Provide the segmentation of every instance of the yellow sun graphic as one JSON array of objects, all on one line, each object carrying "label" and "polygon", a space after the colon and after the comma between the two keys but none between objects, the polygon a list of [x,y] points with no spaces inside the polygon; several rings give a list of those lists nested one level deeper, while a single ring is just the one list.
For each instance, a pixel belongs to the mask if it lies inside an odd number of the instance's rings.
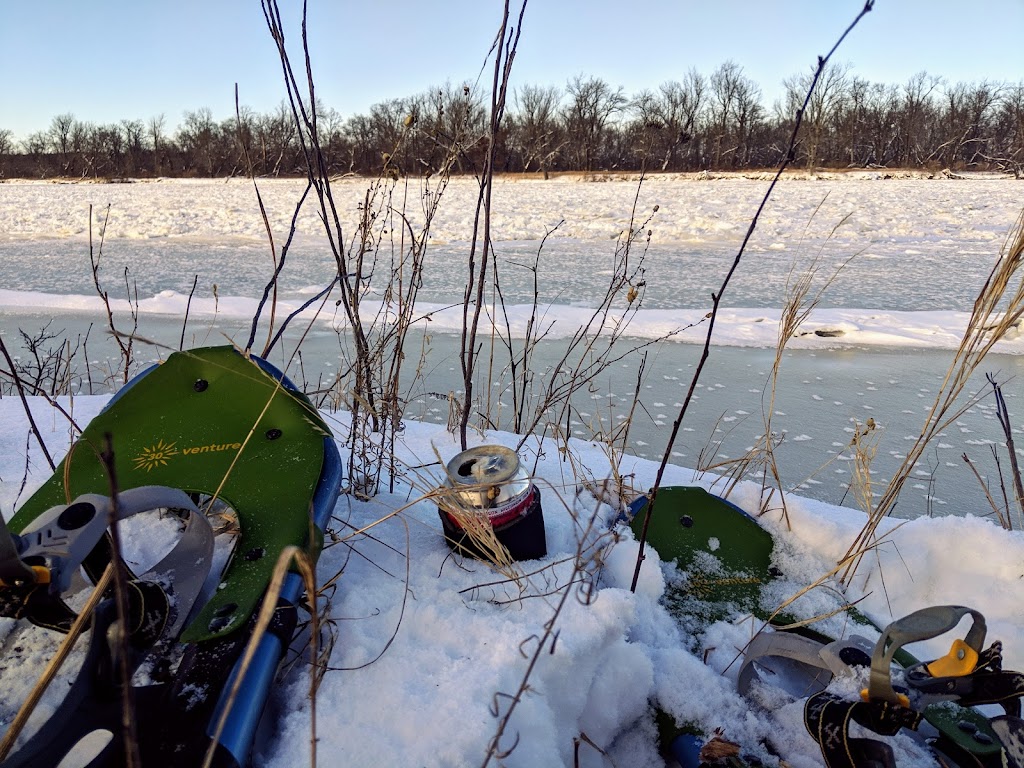
[{"label": "yellow sun graphic", "polygon": [[154,445],[143,449],[141,455],[134,459],[135,466],[135,470],[144,469],[148,472],[156,467],[167,465],[168,459],[178,453],[175,442],[166,443],[161,439]]}]

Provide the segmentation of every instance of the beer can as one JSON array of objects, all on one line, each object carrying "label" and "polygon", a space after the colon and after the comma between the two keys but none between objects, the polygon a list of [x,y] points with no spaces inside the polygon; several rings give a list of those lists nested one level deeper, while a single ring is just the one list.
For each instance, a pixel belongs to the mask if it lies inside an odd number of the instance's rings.
[{"label": "beer can", "polygon": [[459,515],[474,514],[485,516],[496,537],[508,550],[513,560],[537,559],[546,555],[546,541],[540,500],[541,496],[515,451],[500,445],[486,445],[472,448],[458,454],[446,464],[447,477],[439,511],[447,543],[456,552],[478,558],[487,557],[459,523]]}]

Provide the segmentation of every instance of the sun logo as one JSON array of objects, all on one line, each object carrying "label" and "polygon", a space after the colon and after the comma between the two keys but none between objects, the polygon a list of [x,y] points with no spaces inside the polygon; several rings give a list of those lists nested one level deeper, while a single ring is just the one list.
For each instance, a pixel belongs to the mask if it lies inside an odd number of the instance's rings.
[{"label": "sun logo", "polygon": [[154,445],[143,449],[140,456],[136,457],[134,460],[136,470],[144,469],[148,472],[157,467],[167,465],[168,459],[178,453],[174,442],[166,443],[161,439]]}]

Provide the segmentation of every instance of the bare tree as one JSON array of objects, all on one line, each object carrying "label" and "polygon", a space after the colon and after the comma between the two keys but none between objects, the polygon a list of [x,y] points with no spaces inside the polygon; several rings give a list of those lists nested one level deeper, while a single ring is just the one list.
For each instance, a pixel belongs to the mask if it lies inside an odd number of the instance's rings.
[{"label": "bare tree", "polygon": [[[237,153],[234,159],[234,165],[231,171],[232,176],[247,171],[246,157],[252,159],[255,155],[254,148],[256,129],[259,118],[258,114],[251,108],[240,104],[236,109],[236,114],[233,123]],[[222,125],[220,130],[224,131],[226,126]]]},{"label": "bare tree", "polygon": [[513,136],[514,148],[519,155],[523,172],[529,171],[535,162],[546,180],[556,159],[564,147],[565,133],[559,120],[559,106],[562,96],[560,89],[553,86],[543,87],[527,85],[515,91],[516,112],[511,116],[509,132]]},{"label": "bare tree", "polygon": [[1024,178],[1024,80],[1015,84],[1006,86],[1003,90],[994,120],[995,133],[998,138],[993,149],[994,157],[990,158],[997,166],[1013,173],[1016,178]]},{"label": "bare tree", "polygon": [[564,116],[569,146],[576,159],[576,167],[586,171],[592,171],[601,151],[611,117],[621,111],[627,102],[621,87],[614,89],[602,79],[577,75],[567,85],[569,103],[564,112]]},{"label": "bare tree", "polygon": [[135,175],[143,168],[146,133],[146,124],[141,120],[135,119],[133,120],[122,120],[120,124],[121,132],[124,138],[126,153],[124,171],[126,175]]},{"label": "bare tree", "polygon": [[70,175],[72,171],[71,144],[70,139],[72,128],[75,123],[75,116],[71,113],[64,113],[56,116],[52,119],[48,134],[53,151],[58,155],[60,164],[60,171],[62,175]]},{"label": "bare tree", "polygon": [[741,77],[737,82],[733,102],[732,116],[734,127],[736,148],[733,157],[733,166],[744,167],[753,164],[754,158],[755,135],[764,120],[764,110],[760,103],[762,94],[759,86],[751,78]]},{"label": "bare tree", "polygon": [[999,87],[987,81],[975,84],[957,83],[944,89],[941,106],[936,117],[936,138],[942,142],[932,148],[927,160],[939,163],[944,167],[957,168],[973,165],[979,157],[987,157],[990,138],[992,112],[998,98]]},{"label": "bare tree", "polygon": [[98,125],[92,133],[92,142],[94,156],[100,161],[94,166],[94,172],[96,176],[117,177],[124,177],[124,171],[125,139],[120,126],[116,124]]},{"label": "bare tree", "polygon": [[482,158],[477,156],[484,141],[486,130],[486,111],[481,101],[468,84],[455,86],[448,82],[444,86],[433,88],[413,99],[407,114],[412,116],[412,131],[404,145],[404,160],[410,172],[414,168],[432,175],[450,158],[454,158],[456,170],[461,173],[478,169]]},{"label": "bare tree", "polygon": [[98,167],[103,165],[104,148],[96,140],[97,127],[90,122],[76,120],[72,128],[71,145],[76,158],[77,168],[77,174],[83,177],[99,175]]},{"label": "bare tree", "polygon": [[842,94],[837,103],[832,118],[835,146],[835,155],[827,160],[851,166],[865,165],[867,152],[865,148],[866,144],[863,135],[867,121],[867,103],[870,84],[867,80],[854,76],[849,76]]},{"label": "bare tree", "polygon": [[285,164],[293,157],[297,157],[298,149],[298,132],[289,106],[282,102],[274,113],[262,116],[256,127],[256,144],[259,150],[253,155],[259,158],[258,164],[264,174],[279,176],[284,168],[292,169]]},{"label": "bare tree", "polygon": [[711,101],[710,107],[712,138],[712,150],[711,163],[713,167],[719,167],[724,148],[729,137],[730,117],[735,97],[736,83],[742,72],[742,67],[730,60],[720,65],[710,77]]},{"label": "bare tree", "polygon": [[942,81],[939,77],[931,76],[922,71],[911,77],[903,87],[903,98],[899,117],[900,137],[900,153],[898,161],[903,166],[922,165],[929,154],[924,148],[930,143],[929,128],[934,125],[934,118],[935,109],[932,94]]},{"label": "bare tree", "polygon": [[368,116],[358,114],[346,120],[345,131],[348,138],[348,172],[355,173],[374,166],[372,158],[379,158],[379,152],[376,152],[373,141],[373,133],[372,124]]},{"label": "bare tree", "polygon": [[212,111],[208,108],[202,108],[195,111],[185,111],[184,116],[184,122],[177,134],[177,141],[184,155],[183,159],[186,164],[186,170],[212,176],[214,163],[214,141],[218,126],[213,122]]},{"label": "bare tree", "polygon": [[900,99],[898,87],[879,83],[872,85],[866,94],[865,119],[865,129],[868,147],[865,165],[873,165],[884,166],[896,160],[895,145],[898,139],[897,119],[900,108],[899,103]]},{"label": "bare tree", "polygon": [[317,107],[317,130],[319,134],[319,142],[330,170],[340,170],[342,158],[348,155],[349,141],[344,129],[345,125],[341,113],[332,108],[321,105]]},{"label": "bare tree", "polygon": [[8,156],[13,154],[15,147],[12,130],[7,129],[0,129],[0,179],[7,175],[10,162]]},{"label": "bare tree", "polygon": [[41,155],[46,152],[49,142],[49,138],[46,132],[38,131],[30,134],[22,143],[23,150],[26,154],[33,155]]},{"label": "bare tree", "polygon": [[663,169],[667,169],[677,148],[691,141],[700,129],[705,105],[707,84],[704,76],[692,68],[687,73],[682,83],[674,81],[664,84],[660,88],[662,117],[669,129],[674,142],[667,148]]},{"label": "bare tree", "polygon": [[161,153],[165,150],[164,143],[165,115],[162,113],[150,118],[147,125],[148,134],[152,146],[153,156],[153,171],[155,175],[161,175],[163,171],[163,162]]},{"label": "bare tree", "polygon": [[371,140],[376,151],[373,165],[364,170],[372,173],[377,172],[386,164],[385,153],[390,156],[401,143],[403,137],[406,119],[414,126],[423,109],[422,104],[414,103],[412,99],[392,99],[371,106],[369,118]]},{"label": "bare tree", "polygon": [[661,171],[669,170],[675,163],[678,150],[693,139],[704,104],[705,79],[697,72],[691,69],[683,83],[676,81],[668,81],[660,86],[657,93],[645,90],[640,92],[631,103],[631,108],[637,116],[638,124],[634,126],[634,133],[638,128],[642,135],[646,136],[647,150],[655,155]]},{"label": "bare tree", "polygon": [[[835,125],[836,118],[843,110],[847,96],[849,65],[830,62],[822,71],[803,117],[805,129],[804,138],[804,148],[807,168],[812,169],[819,163],[822,146],[826,139],[829,126]],[[800,75],[795,75],[785,79],[787,112],[793,116],[802,103],[814,77],[814,69]]]}]

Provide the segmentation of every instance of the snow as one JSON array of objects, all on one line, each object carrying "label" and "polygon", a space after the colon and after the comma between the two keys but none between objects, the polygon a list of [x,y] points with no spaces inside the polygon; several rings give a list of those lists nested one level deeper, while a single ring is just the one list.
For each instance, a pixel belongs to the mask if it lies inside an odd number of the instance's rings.
[{"label": "snow", "polygon": [[[499,720],[524,680],[534,650],[545,643],[500,746],[514,749],[501,763],[510,766],[574,766],[574,740],[586,737],[579,748],[581,766],[660,766],[652,717],[653,706],[710,731],[717,727],[755,753],[765,738],[793,765],[816,765],[819,759],[794,702],[770,714],[735,694],[736,656],[755,628],[750,620],[722,621],[694,633],[676,623],[660,602],[667,579],[651,550],[635,594],[629,591],[638,546],[628,529],[608,527],[617,512],[597,501],[596,486],[573,477],[554,443],[529,440],[521,453],[531,467],[539,454],[534,480],[542,494],[549,555],[543,561],[520,563],[518,584],[481,562],[453,557],[444,542],[435,504],[418,498],[442,476],[440,467],[429,465],[436,450],[445,461],[459,451],[455,440],[442,426],[408,422],[397,455],[406,468],[396,490],[365,502],[341,496],[334,514],[340,541],[329,546],[319,560],[318,581],[339,577],[329,610],[335,642],[317,700],[317,733],[321,765],[481,765]],[[1024,596],[1018,586],[1024,574],[1024,532],[1003,530],[988,520],[967,516],[883,523],[883,544],[866,559],[844,595],[880,624],[927,605],[967,604],[986,614],[991,639],[1003,639],[1007,669],[1024,666]],[[779,601],[830,572],[864,524],[863,513],[791,495],[787,500],[790,529],[774,509],[762,521],[777,536],[776,561],[785,576],[769,593]],[[296,667],[279,687],[261,731],[256,766],[294,768],[309,764],[310,707],[304,667]],[[48,475],[36,447],[25,458],[27,420],[16,397],[0,401],[4,431],[0,437],[0,508],[6,516]],[[68,428],[43,400],[32,399],[33,410],[55,459],[67,450]],[[573,458],[598,482],[611,472],[601,447],[571,440]],[[656,464],[624,456],[620,469],[639,491],[653,482]],[[752,513],[760,506],[759,487],[742,482],[729,498]],[[92,395],[64,403],[84,423],[107,399]],[[904,766],[932,764],[906,736],[895,738]],[[7,708],[32,684],[39,667],[27,664],[24,677],[8,683]],[[664,482],[708,484],[713,477],[670,466]],[[835,606],[836,592],[820,588],[806,598],[806,611]],[[138,528],[128,534],[128,546],[152,547],[151,535]],[[511,434],[478,435],[477,443],[516,445]],[[323,413],[338,436],[346,431],[344,414]],[[589,593],[579,585],[574,560],[596,587]],[[350,534],[398,509],[403,510],[364,534]],[[831,618],[824,630],[840,634],[845,622]],[[942,655],[948,637],[921,652]]]},{"label": "snow", "polygon": [[[852,347],[955,349],[977,291],[1019,211],[1020,187],[1011,180],[874,179],[868,173],[786,179],[763,214],[716,325],[717,345],[774,347],[782,298],[789,273],[816,254],[823,258],[821,279],[852,257],[790,347],[797,349]],[[244,320],[251,317],[272,264],[251,181],[235,180],[160,180],[123,184],[75,184],[23,181],[0,182],[0,248],[9,276],[0,294],[4,311],[95,312],[101,308],[92,286],[87,253],[90,225],[96,245],[102,232],[110,282],[119,280],[120,264],[128,266],[139,290],[141,315],[182,316],[195,275],[200,281],[189,308],[192,316]],[[513,335],[522,336],[531,313],[532,281],[516,264],[533,258],[545,233],[557,227],[542,253],[541,301],[552,339],[573,334],[603,291],[608,270],[594,269],[595,255],[609,265],[616,238],[630,229],[632,201],[638,199],[631,226],[652,233],[644,267],[647,284],[639,312],[629,322],[628,335],[649,340],[669,334],[678,342],[703,343],[709,294],[719,283],[768,184],[767,176],[702,181],[666,174],[639,181],[623,178],[595,184],[564,176],[545,181],[507,177],[496,182],[491,235],[506,266],[503,281]],[[461,331],[461,311],[450,306],[462,293],[463,271],[449,269],[452,257],[464,262],[475,200],[473,180],[454,179],[429,230],[432,253],[420,299],[424,326],[439,334]],[[284,279],[281,309],[291,312],[327,283],[335,261],[322,243],[316,210],[308,204],[297,217],[298,231]],[[294,180],[259,180],[272,231],[283,240],[304,184]],[[341,178],[332,185],[345,233],[352,233],[367,181]],[[424,219],[418,197],[437,188],[410,184],[406,214],[414,228]],[[1024,354],[1024,339],[1016,332],[995,347],[1001,353]],[[128,311],[116,282],[109,290],[116,309]],[[336,328],[342,318],[321,311],[317,317]],[[621,322],[627,307],[616,306],[607,323]]]},{"label": "snow", "polygon": [[[561,444],[531,438],[521,451],[542,494],[549,556],[521,566],[516,580],[479,562],[453,557],[444,542],[435,505],[419,497],[441,480],[434,451],[447,461],[459,448],[444,426],[408,419],[400,441],[397,489],[364,502],[341,496],[335,511],[337,540],[319,558],[318,582],[338,579],[328,611],[335,641],[316,703],[320,765],[481,765],[515,694],[527,683],[499,745],[506,766],[575,766],[605,766],[658,766],[654,708],[709,731],[717,728],[758,755],[767,739],[793,767],[820,765],[820,753],[803,728],[800,701],[762,689],[753,703],[735,693],[738,653],[760,625],[743,617],[703,627],[681,626],[660,602],[674,573],[649,551],[635,593],[629,590],[639,546],[628,529],[609,527],[616,515],[600,485],[612,472],[604,446],[572,438],[568,451],[587,476],[574,475]],[[954,349],[976,292],[1020,208],[1020,185],[1008,180],[885,179],[848,174],[786,180],[769,205],[715,328],[717,346],[772,348],[776,344],[781,291],[794,264],[818,252],[835,264],[857,256],[789,346],[813,352],[849,347],[857,356],[812,376],[813,356],[803,361],[804,401],[776,404],[806,419],[812,406],[835,410],[852,433],[850,407],[876,414],[895,440],[916,430],[938,383],[925,380],[918,357],[895,355],[854,385],[860,391],[838,394],[821,377],[840,374],[879,346],[901,351]],[[194,275],[201,277],[189,314],[246,322],[254,312],[271,261],[249,181],[160,180],[128,184],[0,183],[0,253],[6,267],[0,305],[4,317],[102,317],[86,258],[91,207],[94,236],[106,222],[104,258],[116,283],[125,264],[139,284],[142,317],[181,319]],[[883,521],[880,545],[866,556],[850,585],[813,589],[794,608],[809,616],[852,600],[879,625],[933,604],[967,604],[986,614],[990,639],[1003,639],[1006,668],[1024,667],[1024,537],[954,503],[956,515]],[[652,230],[646,298],[629,325],[630,336],[649,339],[675,332],[661,351],[667,387],[655,395],[659,435],[647,437],[659,451],[690,375],[673,351],[703,342],[708,298],[734,254],[768,179],[653,177],[640,188],[637,221]],[[614,178],[602,184],[557,177],[548,182],[504,178],[496,186],[492,237],[508,262],[535,256],[540,236],[563,221],[550,242],[544,311],[554,339],[575,331],[588,311],[638,188],[635,180]],[[776,564],[785,576],[765,592],[771,608],[831,572],[865,524],[863,512],[791,493],[786,496],[788,525],[775,507],[760,519],[776,536]],[[443,266],[426,280],[419,304],[433,333],[458,333],[462,315],[450,308],[463,274],[446,268],[448,256],[464,257],[475,189],[469,180],[455,180],[432,228],[431,247]],[[279,684],[261,729],[255,757],[259,768],[299,768],[310,764],[308,681],[300,664]],[[7,518],[49,474],[16,397],[0,400],[0,511]],[[278,313],[295,309],[328,281],[334,260],[319,243],[315,213],[304,210]],[[759,407],[740,398],[762,387],[735,361],[719,382],[707,377],[699,391],[713,412],[747,416]],[[6,723],[46,662],[41,651],[3,675],[6,695],[0,714]],[[274,233],[285,231],[302,182],[260,180]],[[69,448],[69,429],[63,417],[42,400],[31,398],[36,420],[56,460]],[[625,454],[615,469],[639,495],[654,481],[656,464]],[[792,421],[789,441],[818,455],[840,435]],[[342,179],[334,187],[347,232],[365,181]],[[527,288],[511,279],[509,314],[513,333],[521,333],[530,312]],[[99,411],[106,396],[80,395],[60,401],[81,425]],[[934,765],[907,736],[894,738],[899,765]],[[670,464],[663,483],[710,485],[715,476]],[[752,513],[762,508],[761,487],[740,482],[729,499]],[[150,530],[138,526],[127,535],[139,558],[159,550]],[[474,444],[516,445],[511,434],[473,434]],[[837,637],[851,630],[841,616],[824,621],[822,630]],[[340,439],[347,433],[344,413],[322,413]],[[1024,338],[999,341],[1000,353],[1024,355]],[[922,656],[945,654],[948,636],[915,651]],[[868,405],[860,398],[877,383],[892,391]],[[834,481],[823,475],[800,486],[809,493]],[[964,434],[984,426],[965,413]],[[955,456],[957,435],[938,446]],[[128,306],[112,289],[115,313]],[[389,515],[365,535],[352,532]],[[55,705],[44,698],[37,721]]]}]

